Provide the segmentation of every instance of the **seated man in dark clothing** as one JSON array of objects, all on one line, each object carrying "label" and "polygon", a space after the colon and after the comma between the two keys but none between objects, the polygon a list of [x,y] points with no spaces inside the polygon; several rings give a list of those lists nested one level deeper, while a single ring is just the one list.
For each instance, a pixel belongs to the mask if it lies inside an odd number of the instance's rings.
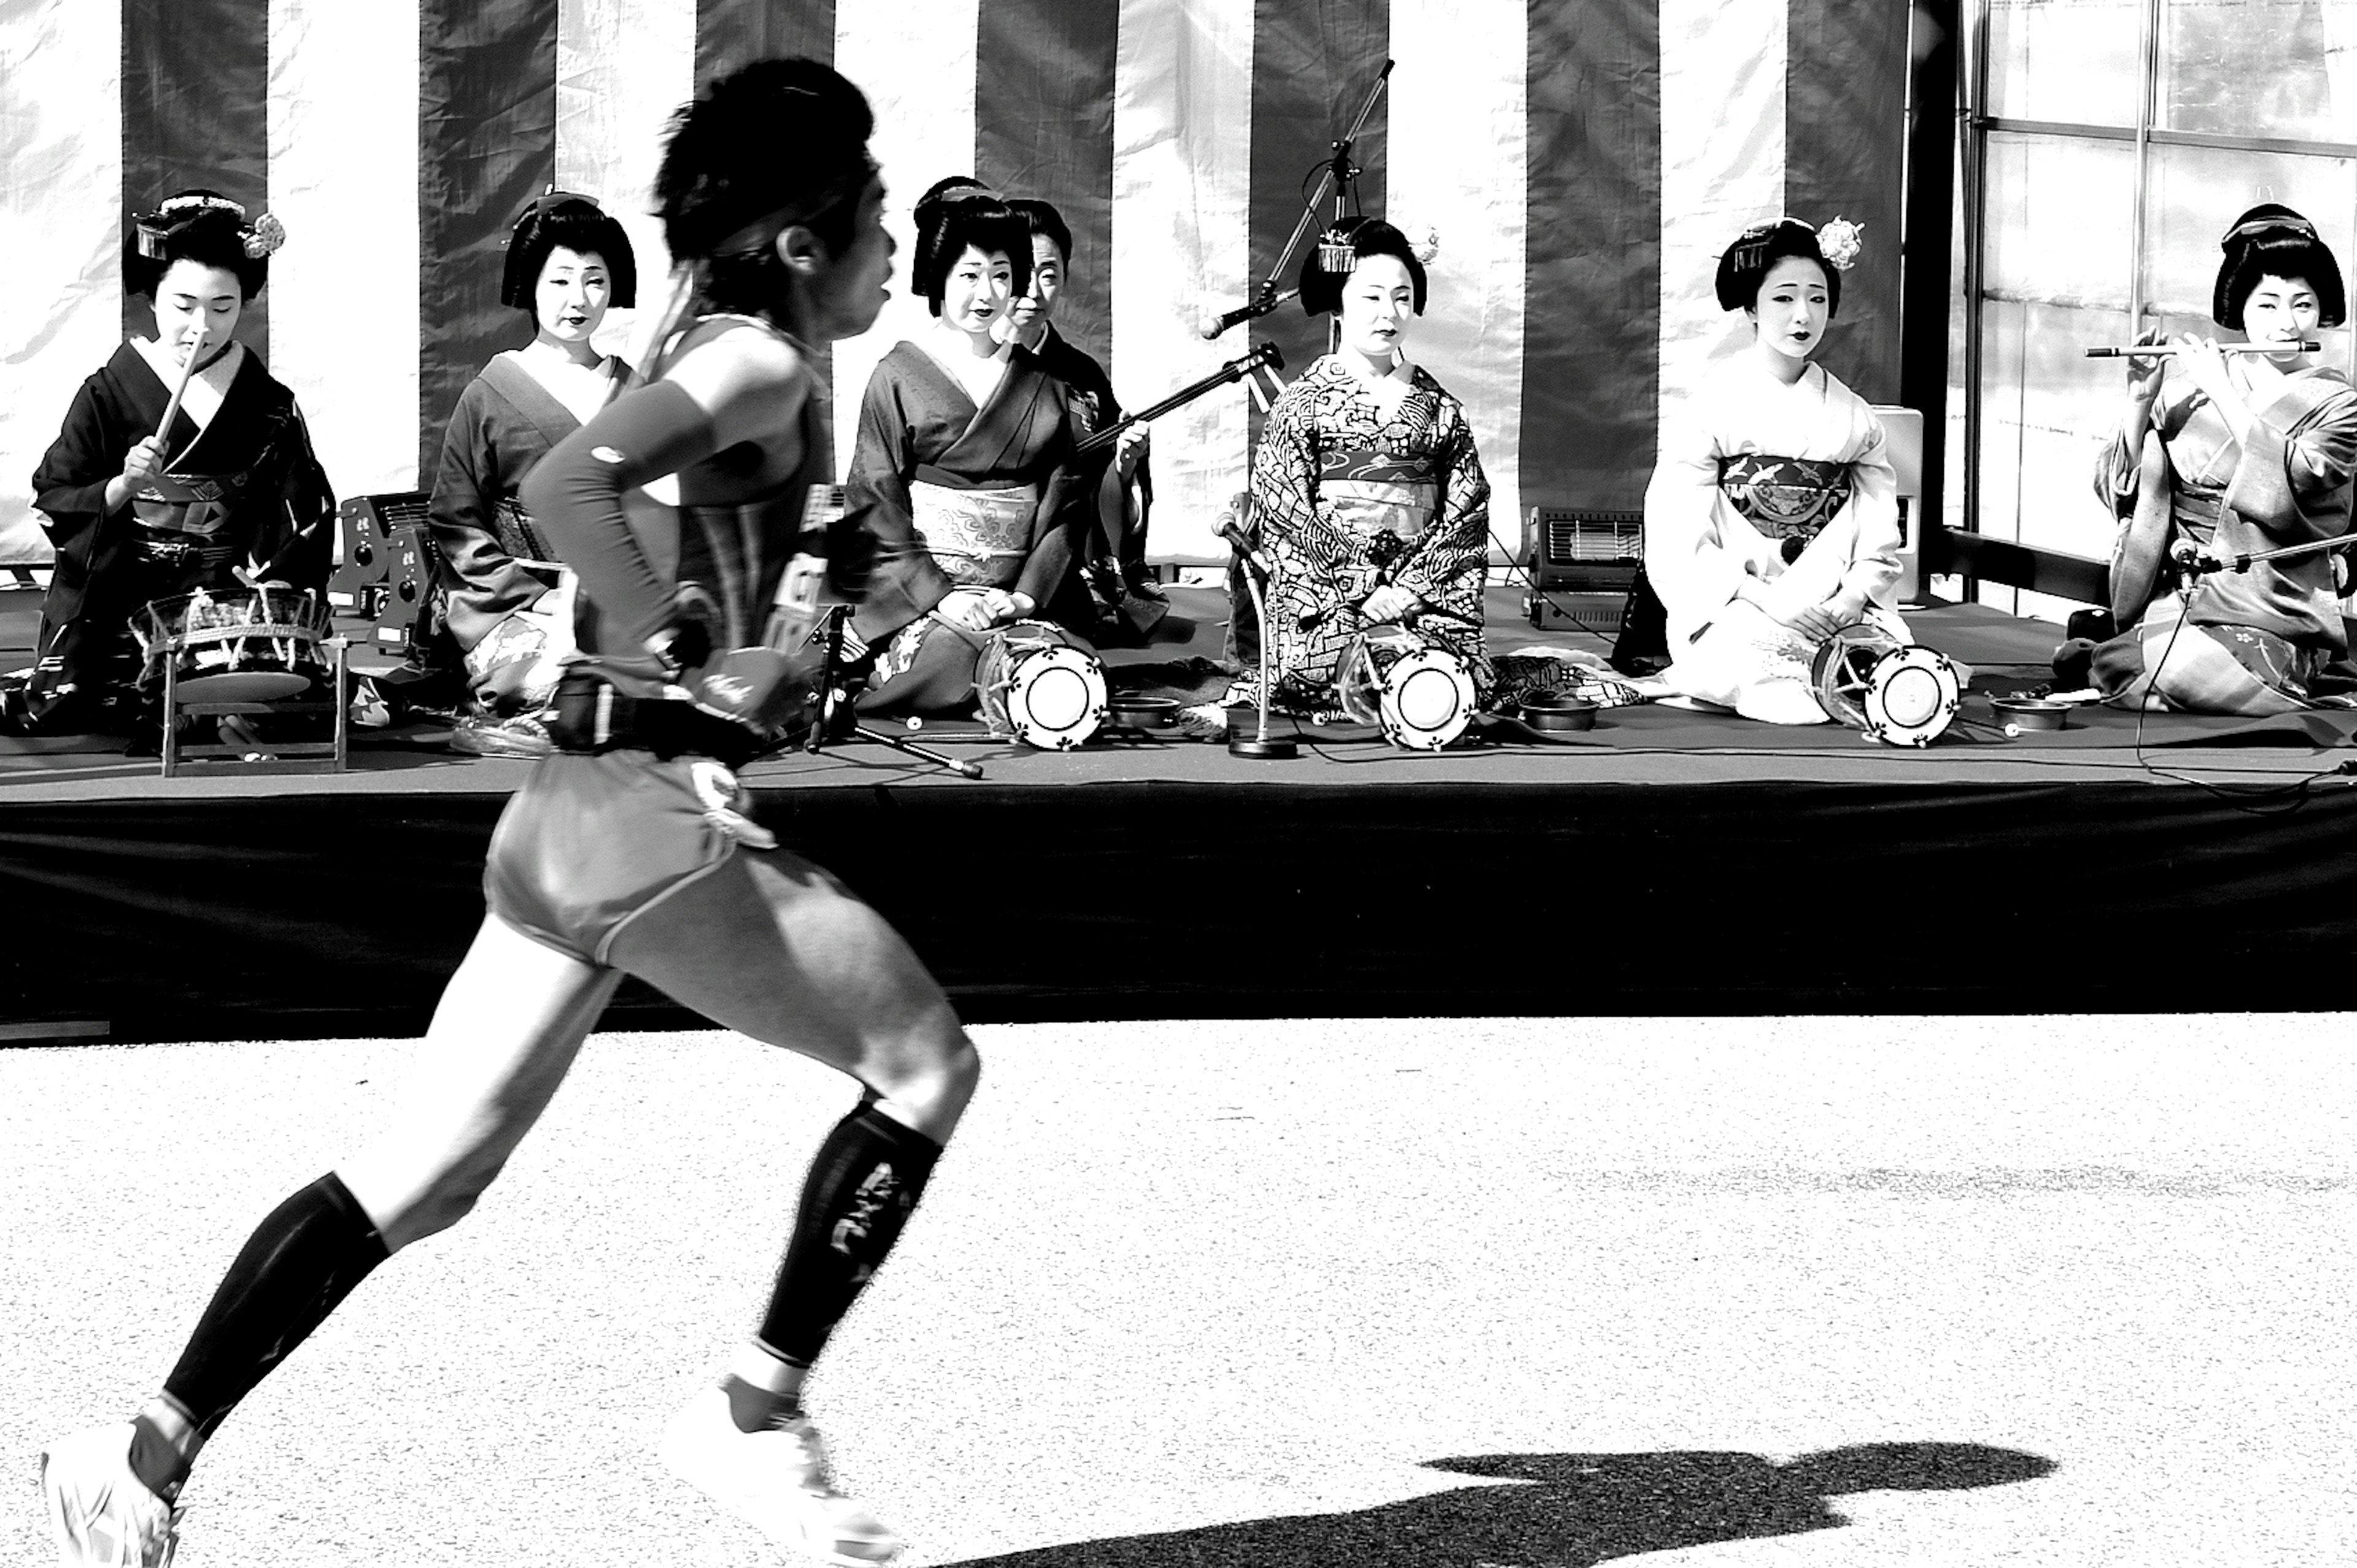
[{"label": "seated man in dark clothing", "polygon": [[[1145,563],[1145,542],[1152,499],[1148,428],[1141,423],[1124,431],[1108,456],[1100,456],[1095,523],[1075,565],[1095,611],[1094,641],[1115,644],[1142,641],[1166,616],[1169,607]],[[1007,317],[1007,336],[1039,357],[1047,371],[1071,389],[1074,434],[1083,438],[1117,422],[1124,414],[1105,371],[1096,360],[1056,330],[1051,317],[1069,270],[1072,236],[1057,209],[1042,199],[1015,199],[1006,203],[1029,227],[1032,250],[1029,289],[1013,302]]]}]

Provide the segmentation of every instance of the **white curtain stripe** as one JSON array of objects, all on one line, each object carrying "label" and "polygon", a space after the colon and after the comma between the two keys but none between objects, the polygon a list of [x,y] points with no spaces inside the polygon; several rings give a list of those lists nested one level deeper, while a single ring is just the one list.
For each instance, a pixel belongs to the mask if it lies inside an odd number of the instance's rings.
[{"label": "white curtain stripe", "polygon": [[1440,246],[1428,270],[1427,313],[1413,329],[1410,353],[1465,405],[1491,492],[1491,521],[1494,536],[1519,549],[1527,176],[1527,0],[1392,0],[1387,194],[1385,216],[1417,243],[1436,231]]},{"label": "white curtain stripe", "polygon": [[640,284],[638,307],[611,309],[595,341],[607,353],[628,353],[640,316],[660,311],[667,299],[670,262],[660,222],[651,212],[662,141],[672,114],[694,97],[696,9],[690,0],[558,0],[555,178],[558,188],[592,196],[619,221],[630,240]]},{"label": "white curtain stripe", "polygon": [[292,390],[305,413],[318,456],[338,497],[410,489],[416,479],[416,433],[419,400],[418,16],[414,5],[398,0],[270,0],[267,104],[269,206],[286,225],[288,241],[271,266],[271,371]]},{"label": "white curtain stripe", "polygon": [[[1249,233],[1254,6],[1245,0],[1121,0],[1114,90],[1111,374],[1125,398],[1145,406],[1210,373],[1248,348],[1249,332],[1236,329],[1211,343],[1200,339],[1196,323],[1202,311],[1243,304],[1251,292]],[[1248,396],[1242,388],[1223,388],[1158,421],[1153,437],[1157,502],[1153,550],[1157,557],[1224,559],[1228,551],[1214,532],[1218,513],[1247,482]]]},{"label": "white curtain stripe", "polygon": [[953,175],[973,175],[975,157],[975,86],[980,0],[900,0],[895,5],[840,2],[836,10],[835,67],[867,95],[877,124],[870,145],[888,188],[886,223],[899,247],[887,305],[870,332],[834,348],[837,473],[847,474],[858,410],[874,367],[897,342],[932,327],[932,317],[909,284],[914,254],[913,207],[934,181]]},{"label": "white curtain stripe", "polygon": [[1785,180],[1788,0],[1660,0],[1662,81],[1662,267],[1660,338],[1660,407],[1666,411],[1682,403],[1711,360],[1749,340],[1742,317],[1721,311],[1715,295],[1716,260],[1745,226],[1781,213]]},{"label": "white curtain stripe", "polygon": [[0,341],[0,564],[45,564],[51,553],[38,517],[31,509],[30,475],[59,429],[76,387],[111,355],[119,340],[121,282],[121,17],[115,5],[87,0],[9,4],[0,35],[0,252],[9,270],[11,321]]}]

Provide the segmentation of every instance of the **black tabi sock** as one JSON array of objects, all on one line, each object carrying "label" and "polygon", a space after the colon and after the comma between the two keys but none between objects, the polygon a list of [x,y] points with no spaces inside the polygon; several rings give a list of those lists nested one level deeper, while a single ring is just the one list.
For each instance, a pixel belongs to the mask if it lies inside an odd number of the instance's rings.
[{"label": "black tabi sock", "polygon": [[865,1103],[837,1124],[822,1145],[805,1186],[794,1229],[759,1337],[770,1349],[789,1361],[807,1365],[815,1359],[830,1334],[896,1241],[940,1155],[942,1144]]},{"label": "black tabi sock", "polygon": [[373,1225],[341,1181],[332,1173],[291,1196],[260,1223],[224,1276],[163,1389],[189,1412],[199,1434],[209,1437],[235,1405],[322,1322],[365,1276],[390,1255]]}]

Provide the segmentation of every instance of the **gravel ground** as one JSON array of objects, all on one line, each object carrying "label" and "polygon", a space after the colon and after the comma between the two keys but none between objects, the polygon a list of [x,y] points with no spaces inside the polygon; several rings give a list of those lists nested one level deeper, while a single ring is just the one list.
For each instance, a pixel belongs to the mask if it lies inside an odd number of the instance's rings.
[{"label": "gravel ground", "polygon": [[[2242,1568],[2357,1561],[2357,1326],[2350,1016],[2223,1018],[1313,1022],[983,1027],[984,1089],[897,1254],[843,1330],[813,1390],[847,1483],[910,1536],[921,1564],[1008,1557],[1031,1568],[1217,1563],[1530,1565],[2233,1564]],[[755,1319],[808,1155],[852,1096],[824,1069],[721,1033],[595,1037],[541,1127],[473,1219],[385,1267],[227,1423],[191,1483],[181,1565],[748,1565],[774,1562],[758,1538],[658,1471],[651,1434]],[[47,1562],[32,1470],[42,1440],[126,1412],[160,1380],[222,1267],[263,1212],[332,1165],[404,1079],[414,1042],[378,1040],[0,1052],[0,1466],[16,1466],[0,1518],[0,1562]]]}]

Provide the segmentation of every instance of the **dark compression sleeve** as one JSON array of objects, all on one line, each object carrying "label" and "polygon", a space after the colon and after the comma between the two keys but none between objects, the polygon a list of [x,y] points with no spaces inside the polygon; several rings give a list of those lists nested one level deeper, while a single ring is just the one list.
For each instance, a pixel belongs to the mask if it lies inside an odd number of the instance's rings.
[{"label": "dark compression sleeve", "polygon": [[522,487],[521,499],[564,563],[576,571],[584,595],[616,635],[612,653],[637,654],[675,621],[672,585],[660,578],[628,523],[622,503],[624,492],[712,456],[717,446],[709,416],[685,391],[672,383],[658,381],[624,394],[548,453],[531,471]]}]

